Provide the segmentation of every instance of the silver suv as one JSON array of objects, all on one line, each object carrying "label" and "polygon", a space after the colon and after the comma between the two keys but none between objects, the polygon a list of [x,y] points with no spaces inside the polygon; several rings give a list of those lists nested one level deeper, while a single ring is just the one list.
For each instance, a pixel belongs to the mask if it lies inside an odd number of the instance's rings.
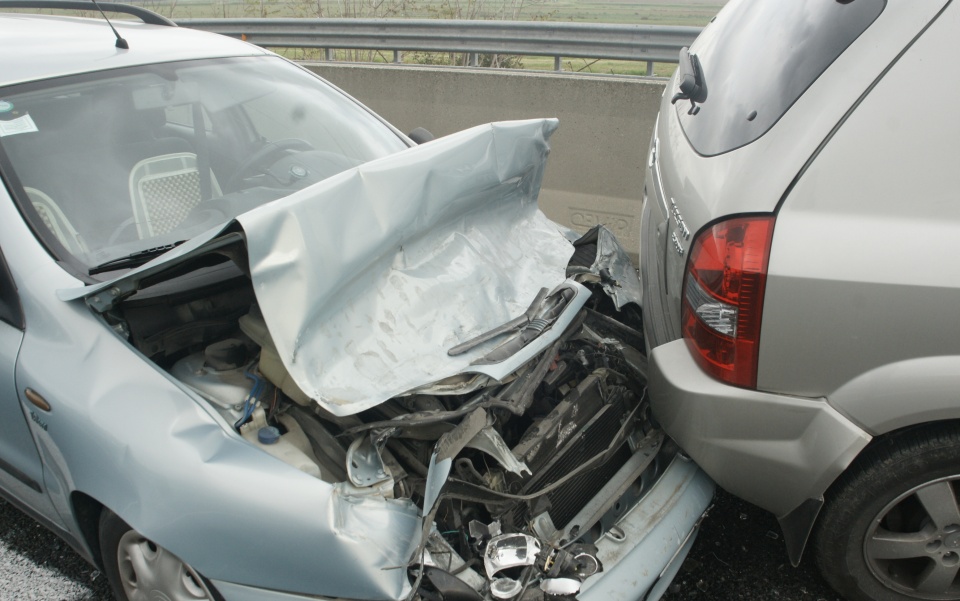
[{"label": "silver suv", "polygon": [[960,6],[946,0],[850,0],[790,1],[734,0],[727,5],[681,58],[681,66],[665,92],[649,153],[642,221],[642,271],[645,333],[651,361],[650,387],[655,415],[666,430],[723,488],[776,514],[781,524],[790,558],[795,564],[809,545],[826,579],[849,600],[960,599],[960,512],[957,500],[960,475],[960,273],[955,264],[960,248],[960,184],[955,151],[960,121],[947,103],[960,92],[960,82],[949,66],[960,24]]}]

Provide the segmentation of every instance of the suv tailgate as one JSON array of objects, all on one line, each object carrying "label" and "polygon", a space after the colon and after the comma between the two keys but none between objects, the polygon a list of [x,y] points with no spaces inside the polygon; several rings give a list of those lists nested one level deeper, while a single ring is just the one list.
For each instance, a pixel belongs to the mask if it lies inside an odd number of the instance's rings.
[{"label": "suv tailgate", "polygon": [[[698,152],[688,138],[677,113],[690,108],[687,99],[671,106],[671,99],[678,90],[676,75],[668,84],[662,100],[659,120],[652,139],[646,174],[641,227],[645,325],[649,349],[680,337],[680,297],[687,254],[698,232],[706,225],[721,218],[739,214],[774,212],[807,162],[898,55],[946,3],[942,0],[918,0],[908,3],[888,3],[876,19],[815,80],[765,133],[737,148],[709,156]],[[710,28],[725,27],[727,19],[751,0],[736,0],[727,5],[689,50],[703,58],[708,96],[703,105],[710,103],[709,88],[723,85],[723,81],[710,83],[709,54],[721,51],[725,36],[709,34]],[[734,37],[751,35],[767,36],[772,24],[739,19]],[[789,48],[791,53],[803,53],[803,44]],[[724,149],[714,144],[707,151]],[[723,94],[714,94],[716,100],[722,100]]]}]

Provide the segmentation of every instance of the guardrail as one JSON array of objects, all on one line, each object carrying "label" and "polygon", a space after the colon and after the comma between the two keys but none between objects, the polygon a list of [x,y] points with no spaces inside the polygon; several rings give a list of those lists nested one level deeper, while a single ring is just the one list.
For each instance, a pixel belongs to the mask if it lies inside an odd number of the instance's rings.
[{"label": "guardrail", "polygon": [[652,75],[654,62],[677,63],[680,48],[691,44],[701,30],[695,27],[541,22],[411,19],[182,19],[175,21],[180,25],[244,39],[259,46],[277,48],[323,48],[326,60],[334,60],[334,49],[386,50],[394,53],[393,60],[400,63],[402,51],[451,52],[468,54],[470,66],[476,66],[478,54],[504,54],[554,57],[554,70],[561,70],[561,58],[613,59],[647,62],[647,75]]}]

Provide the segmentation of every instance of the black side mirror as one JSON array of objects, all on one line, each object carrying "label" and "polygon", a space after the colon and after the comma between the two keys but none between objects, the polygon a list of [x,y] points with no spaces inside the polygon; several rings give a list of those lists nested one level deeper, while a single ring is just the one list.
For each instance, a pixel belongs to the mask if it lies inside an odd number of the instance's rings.
[{"label": "black side mirror", "polygon": [[679,54],[679,63],[677,73],[677,79],[679,90],[671,99],[671,103],[675,105],[678,100],[689,100],[691,105],[688,114],[695,115],[699,112],[700,108],[696,103],[703,103],[707,97],[707,89],[699,59],[696,55],[689,53],[688,47],[683,47]]},{"label": "black side mirror", "polygon": [[421,127],[417,127],[408,134],[408,137],[416,143],[421,144],[434,140],[435,136],[431,132],[426,129]]}]

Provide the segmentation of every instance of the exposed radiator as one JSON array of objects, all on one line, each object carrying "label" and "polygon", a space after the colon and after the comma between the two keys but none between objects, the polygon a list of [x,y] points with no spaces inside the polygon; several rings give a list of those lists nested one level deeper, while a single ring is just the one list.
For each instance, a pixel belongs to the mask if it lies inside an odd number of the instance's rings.
[{"label": "exposed radiator", "polygon": [[[530,429],[514,449],[514,453],[531,468],[533,475],[523,480],[516,481],[511,488],[525,494],[541,489],[558,480],[588,460],[606,449],[621,428],[624,418],[639,401],[630,390],[620,387],[609,387],[604,400],[598,377],[590,376],[565,398],[546,418]],[[544,495],[550,502],[549,514],[555,526],[562,529],[627,461],[631,454],[627,444],[622,444],[608,461],[582,472],[558,488]],[[536,504],[537,500],[515,504],[503,517],[504,521],[518,527],[527,522],[531,516],[530,508]]]}]

